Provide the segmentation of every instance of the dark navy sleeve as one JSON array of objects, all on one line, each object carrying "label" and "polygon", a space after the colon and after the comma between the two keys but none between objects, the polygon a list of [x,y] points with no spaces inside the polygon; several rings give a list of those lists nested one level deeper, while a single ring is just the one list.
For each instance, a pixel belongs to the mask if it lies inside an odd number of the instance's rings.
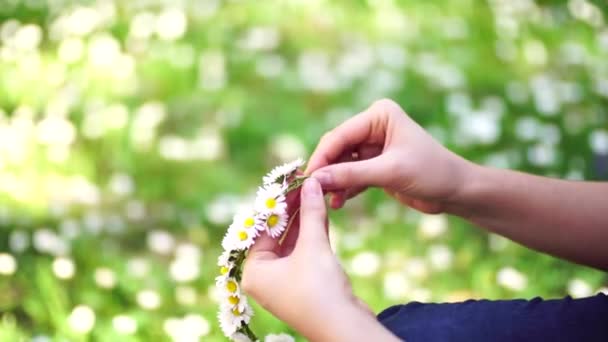
[{"label": "dark navy sleeve", "polygon": [[501,300],[497,301],[481,300],[471,300],[459,303],[448,303],[426,304],[415,302],[404,305],[395,305],[378,314],[378,320],[398,337],[408,342],[461,341],[497,341],[565,341],[608,342],[608,296],[600,294],[593,297],[574,299],[568,297],[561,299],[544,300],[540,298],[529,300]]}]

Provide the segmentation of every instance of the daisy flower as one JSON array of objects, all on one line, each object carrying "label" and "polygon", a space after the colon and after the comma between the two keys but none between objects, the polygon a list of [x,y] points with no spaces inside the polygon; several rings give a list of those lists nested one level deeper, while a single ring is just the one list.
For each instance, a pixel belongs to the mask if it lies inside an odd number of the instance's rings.
[{"label": "daisy flower", "polygon": [[221,293],[226,296],[240,296],[240,289],[237,280],[233,277],[217,277],[219,278],[216,284]]},{"label": "daisy flower", "polygon": [[253,312],[250,306],[245,306],[243,311],[238,310],[238,308],[221,307],[218,315],[220,326],[222,330],[226,336],[230,336],[236,332],[243,324],[248,324],[250,320],[253,315]]},{"label": "daisy flower", "polygon": [[232,249],[241,250],[247,249],[252,246],[255,241],[255,239],[259,234],[257,229],[248,229],[243,227],[235,226],[230,226],[227,237],[231,241],[227,242],[232,248]]},{"label": "daisy flower", "polygon": [[266,185],[258,190],[257,196],[255,202],[255,208],[258,213],[262,215],[273,213],[282,214],[286,212],[287,206],[285,195],[286,187],[279,184],[274,183],[272,184]]},{"label": "daisy flower", "polygon": [[236,309],[240,312],[244,312],[245,311],[247,306],[248,306],[247,298],[245,295],[239,294],[232,294],[234,295],[230,295],[220,304],[223,306],[227,309]]},{"label": "daisy flower", "polygon": [[228,273],[229,270],[233,268],[235,264],[235,260],[236,256],[233,256],[231,250],[224,250],[220,256],[218,258],[217,265],[220,269],[220,274],[224,274]]},{"label": "daisy flower", "polygon": [[276,238],[281,235],[286,228],[288,223],[288,214],[284,213],[271,212],[263,216],[264,225],[263,226],[264,228],[272,238]]},{"label": "daisy flower", "polygon": [[247,209],[239,212],[235,215],[232,225],[235,226],[242,227],[248,229],[255,229],[262,230],[258,227],[259,223],[258,217],[255,212],[251,209]]},{"label": "daisy flower", "polygon": [[222,247],[224,251],[228,251],[236,250],[236,247],[235,242],[232,235],[233,232],[229,229],[224,236],[222,240]]},{"label": "daisy flower", "polygon": [[299,168],[304,165],[304,160],[300,158],[295,161],[278,166],[271,170],[267,175],[263,177],[263,184],[268,185],[274,183],[282,184],[286,182],[289,177]]}]

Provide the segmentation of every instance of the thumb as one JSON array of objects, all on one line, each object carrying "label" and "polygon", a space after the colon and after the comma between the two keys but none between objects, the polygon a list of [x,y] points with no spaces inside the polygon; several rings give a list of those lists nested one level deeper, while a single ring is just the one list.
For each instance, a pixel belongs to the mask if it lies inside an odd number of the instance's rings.
[{"label": "thumb", "polygon": [[321,187],[318,181],[313,178],[309,178],[304,183],[301,191],[300,224],[299,236],[296,244],[296,248],[302,248],[302,246],[309,246],[313,245],[317,247],[326,244],[329,248],[329,241],[326,229],[327,221],[327,212]]},{"label": "thumb", "polygon": [[311,176],[319,181],[324,190],[340,190],[354,188],[364,188],[370,186],[384,186],[391,175],[389,174],[387,165],[390,161],[383,155],[374,158],[358,161],[339,163],[326,166],[314,172]]}]

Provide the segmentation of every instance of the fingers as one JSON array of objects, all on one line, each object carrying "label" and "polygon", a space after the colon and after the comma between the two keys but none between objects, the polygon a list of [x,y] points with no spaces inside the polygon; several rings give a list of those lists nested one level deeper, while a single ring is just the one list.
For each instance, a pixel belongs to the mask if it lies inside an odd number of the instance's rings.
[{"label": "fingers", "polygon": [[300,225],[299,235],[296,248],[302,248],[302,246],[313,246],[317,247],[325,245],[329,248],[329,241],[326,229],[325,229],[327,222],[326,208],[320,184],[314,178],[310,178],[305,181],[301,192]]},{"label": "fingers", "polygon": [[314,171],[333,162],[345,152],[350,149],[363,142],[369,137],[371,130],[372,124],[370,116],[364,112],[352,117],[333,130],[324,135],[309,160],[305,174],[309,174]]},{"label": "fingers", "polygon": [[[382,153],[383,146],[379,145],[373,145],[365,144],[359,146],[351,152],[345,153],[338,159],[340,161],[334,163],[350,162],[360,160],[364,160],[376,157]],[[342,207],[348,199],[350,199],[356,196],[367,188],[365,187],[354,188],[334,191],[330,193],[330,199],[329,204],[331,208],[338,209]]]},{"label": "fingers", "polygon": [[343,207],[347,200],[355,197],[367,189],[367,187],[356,187],[352,188],[342,191],[338,191],[332,194],[330,198],[329,203],[332,209],[339,209]]},{"label": "fingers", "polygon": [[382,155],[378,157],[366,160],[328,165],[314,172],[311,176],[318,180],[324,190],[342,190],[354,188],[363,188],[371,186],[383,186],[389,182],[393,175],[391,175],[392,162],[389,157]]},{"label": "fingers", "polygon": [[250,247],[247,259],[250,260],[270,260],[275,259],[279,257],[277,253],[278,247],[278,239],[274,239],[266,233],[263,233],[259,236],[258,236],[254,244]]}]

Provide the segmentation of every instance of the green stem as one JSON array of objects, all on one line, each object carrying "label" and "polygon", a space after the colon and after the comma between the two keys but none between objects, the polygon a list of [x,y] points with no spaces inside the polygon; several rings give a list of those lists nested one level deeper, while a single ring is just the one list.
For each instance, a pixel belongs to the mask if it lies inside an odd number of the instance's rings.
[{"label": "green stem", "polygon": [[288,224],[280,239],[279,240],[279,245],[282,245],[284,241],[295,218],[300,210],[300,208],[298,208],[292,215],[289,220]]},{"label": "green stem", "polygon": [[258,339],[257,337],[250,328],[248,324],[244,324],[242,328],[241,328],[244,334],[246,334],[251,340],[255,342],[259,340]]}]

